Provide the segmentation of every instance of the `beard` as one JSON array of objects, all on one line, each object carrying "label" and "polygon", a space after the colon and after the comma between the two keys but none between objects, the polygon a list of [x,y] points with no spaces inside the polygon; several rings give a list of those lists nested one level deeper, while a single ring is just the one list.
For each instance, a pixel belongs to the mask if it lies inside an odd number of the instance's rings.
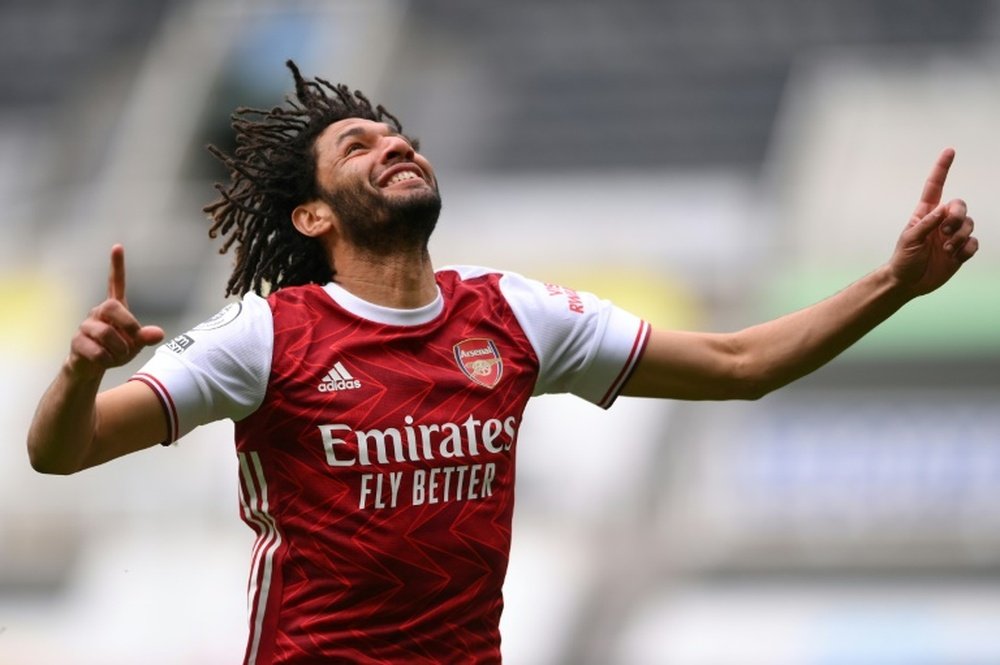
[{"label": "beard", "polygon": [[381,256],[427,250],[429,239],[436,225],[441,209],[441,198],[437,187],[429,191],[423,189],[409,193],[405,196],[387,197],[366,187],[366,183],[360,181],[335,191],[320,190],[320,198],[329,205],[340,220],[345,237],[354,246],[368,253]]}]

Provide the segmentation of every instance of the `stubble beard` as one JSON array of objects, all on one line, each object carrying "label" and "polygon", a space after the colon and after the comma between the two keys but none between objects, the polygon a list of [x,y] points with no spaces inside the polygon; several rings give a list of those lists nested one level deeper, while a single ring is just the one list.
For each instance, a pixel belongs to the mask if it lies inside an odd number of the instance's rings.
[{"label": "stubble beard", "polygon": [[336,191],[321,191],[321,197],[340,219],[346,240],[358,249],[376,256],[383,256],[426,251],[430,237],[436,225],[441,209],[441,197],[437,188],[414,191],[405,196],[387,197],[380,192],[368,189],[362,181]]}]

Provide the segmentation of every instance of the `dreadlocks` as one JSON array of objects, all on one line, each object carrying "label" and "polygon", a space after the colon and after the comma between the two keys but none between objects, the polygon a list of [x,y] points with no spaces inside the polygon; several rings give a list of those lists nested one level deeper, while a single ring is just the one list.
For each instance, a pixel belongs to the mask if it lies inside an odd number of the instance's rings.
[{"label": "dreadlocks", "polygon": [[400,122],[380,105],[375,108],[359,90],[353,93],[343,84],[334,85],[318,77],[310,81],[304,80],[294,62],[289,59],[286,64],[294,76],[295,98],[286,98],[287,106],[263,110],[240,107],[231,116],[237,146],[231,155],[211,144],[207,149],[231,171],[228,184],[214,184],[221,198],[203,208],[214,221],[208,233],[211,238],[224,237],[221,255],[236,245],[235,266],[227,284],[226,295],[242,295],[250,291],[276,290],[285,286],[329,282],[335,273],[320,241],[299,233],[290,222],[291,213],[296,206],[318,196],[314,147],[315,138],[331,123],[353,117],[387,123],[402,134]]}]

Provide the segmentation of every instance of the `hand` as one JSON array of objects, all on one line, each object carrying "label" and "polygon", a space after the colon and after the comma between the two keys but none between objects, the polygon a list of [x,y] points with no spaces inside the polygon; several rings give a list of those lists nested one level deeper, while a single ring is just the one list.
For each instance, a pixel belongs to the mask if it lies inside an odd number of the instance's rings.
[{"label": "hand", "polygon": [[954,149],[945,149],[940,155],[926,182],[919,202],[898,241],[889,265],[890,270],[900,283],[914,296],[931,292],[947,282],[968,259],[975,255],[979,246],[978,239],[971,235],[974,227],[973,219],[968,216],[966,204],[962,199],[954,199],[945,204],[940,203],[946,179],[955,156]]},{"label": "hand", "polygon": [[133,359],[144,347],[158,343],[164,339],[164,331],[156,326],[141,326],[128,308],[125,293],[125,274],[124,249],[122,245],[112,246],[108,285],[108,298],[92,310],[80,326],[71,343],[69,367],[75,374],[99,378],[107,369],[124,365]]}]

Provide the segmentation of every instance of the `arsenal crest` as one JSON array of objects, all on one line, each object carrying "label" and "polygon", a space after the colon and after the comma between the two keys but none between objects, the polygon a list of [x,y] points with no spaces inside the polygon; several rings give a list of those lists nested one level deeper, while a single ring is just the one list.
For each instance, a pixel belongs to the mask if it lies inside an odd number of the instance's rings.
[{"label": "arsenal crest", "polygon": [[491,339],[483,338],[472,338],[461,341],[454,346],[455,358],[459,367],[467,377],[476,383],[487,388],[494,388],[501,378],[503,370],[503,363],[496,345]]}]

